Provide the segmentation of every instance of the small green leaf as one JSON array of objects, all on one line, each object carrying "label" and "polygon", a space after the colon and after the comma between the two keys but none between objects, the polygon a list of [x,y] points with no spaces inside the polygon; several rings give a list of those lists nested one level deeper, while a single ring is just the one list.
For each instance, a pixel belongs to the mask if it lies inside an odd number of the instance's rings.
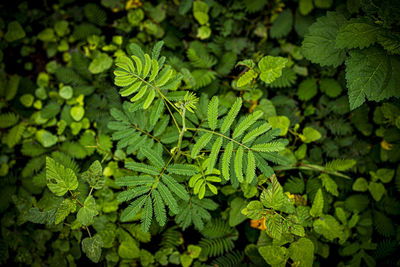
[{"label": "small green leaf", "polygon": [[317,217],[322,216],[323,212],[324,202],[323,194],[321,189],[318,189],[318,190],[314,198],[312,206],[310,210],[310,215],[314,217]]},{"label": "small green leaf", "polygon": [[99,262],[101,256],[103,244],[103,241],[100,235],[96,235],[91,238],[88,237],[82,240],[82,250],[86,255],[89,259],[96,263]]},{"label": "small green leaf", "polygon": [[88,196],[84,202],[83,207],[78,211],[77,215],[77,219],[81,224],[86,226],[92,223],[93,221],[93,217],[97,215],[98,213],[96,206],[96,202],[92,195]]}]

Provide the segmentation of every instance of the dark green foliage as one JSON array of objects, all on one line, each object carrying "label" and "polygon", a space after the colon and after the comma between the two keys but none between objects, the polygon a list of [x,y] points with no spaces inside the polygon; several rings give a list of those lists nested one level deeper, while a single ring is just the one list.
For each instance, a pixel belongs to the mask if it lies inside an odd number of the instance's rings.
[{"label": "dark green foliage", "polygon": [[232,0],[226,1],[192,0],[171,1],[109,0],[82,2],[74,0],[38,1],[22,1],[0,3],[0,209],[1,213],[0,266],[81,266],[90,262],[103,266],[323,266],[399,266],[400,166],[400,31],[400,2],[395,0],[352,0],[336,1],[314,0]]}]

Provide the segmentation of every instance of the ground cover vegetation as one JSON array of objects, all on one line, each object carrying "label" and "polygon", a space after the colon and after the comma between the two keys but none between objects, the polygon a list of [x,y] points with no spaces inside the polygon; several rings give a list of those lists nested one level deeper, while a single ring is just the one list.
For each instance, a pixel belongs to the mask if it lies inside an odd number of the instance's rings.
[{"label": "ground cover vegetation", "polygon": [[399,266],[400,164],[400,2],[396,0],[164,0],[157,1],[123,0],[83,1],[59,0],[55,1],[14,1],[0,4],[0,185],[1,202],[0,264],[15,266],[296,266]]}]

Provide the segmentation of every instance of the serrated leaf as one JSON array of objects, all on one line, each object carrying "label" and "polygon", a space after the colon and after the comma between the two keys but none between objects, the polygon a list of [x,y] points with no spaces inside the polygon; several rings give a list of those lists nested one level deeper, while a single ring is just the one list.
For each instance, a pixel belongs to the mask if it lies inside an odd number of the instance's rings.
[{"label": "serrated leaf", "polygon": [[286,65],[288,63],[288,59],[281,57],[267,56],[262,58],[258,64],[261,73],[260,74],[260,79],[266,83],[271,83],[275,80],[282,75],[282,70]]},{"label": "serrated leaf", "polygon": [[66,200],[65,198],[58,208],[55,217],[55,224],[58,224],[64,221],[64,220],[71,212],[75,212],[76,208],[76,203],[72,201],[73,200],[67,198]]},{"label": "serrated leaf", "polygon": [[161,197],[159,192],[157,190],[153,190],[152,193],[153,200],[154,210],[155,217],[160,226],[164,226],[165,224],[167,219],[165,207],[164,203]]},{"label": "serrated leaf", "polygon": [[69,168],[67,168],[60,164],[54,161],[52,158],[46,157],[46,178],[48,187],[56,196],[62,196],[71,189],[71,191],[77,189],[78,185],[78,181],[76,176],[73,170]]},{"label": "serrated leaf", "polygon": [[96,202],[94,198],[91,195],[87,197],[83,204],[83,207],[78,211],[77,216],[77,222],[78,220],[81,224],[86,226],[92,223],[93,221],[93,217],[97,215],[98,213],[96,206]]},{"label": "serrated leaf", "polygon": [[363,18],[354,18],[350,20],[340,28],[338,34],[336,38],[336,47],[341,49],[348,48],[346,49],[359,48],[365,48],[375,43],[379,35],[380,29],[377,25],[375,25],[371,22]]},{"label": "serrated leaf", "polygon": [[96,263],[99,262],[101,256],[103,244],[103,241],[100,235],[96,235],[91,238],[89,237],[83,239],[82,242],[82,250],[86,255],[89,259]]},{"label": "serrated leaf", "polygon": [[206,173],[211,173],[214,167],[217,160],[220,149],[222,145],[223,139],[223,137],[218,137],[214,143],[212,147],[207,166],[207,169]]},{"label": "serrated leaf", "polygon": [[318,18],[316,22],[310,26],[302,44],[302,52],[305,57],[314,63],[317,63],[323,66],[331,66],[336,67],[342,64],[346,56],[346,54],[344,50],[336,48],[336,37],[340,27],[346,22],[345,16],[337,12],[328,12],[326,16]]},{"label": "serrated leaf", "polygon": [[246,176],[246,182],[250,184],[253,180],[255,176],[255,174],[256,164],[254,155],[252,151],[248,151],[247,167]]},{"label": "serrated leaf", "polygon": [[120,218],[121,222],[125,222],[130,220],[134,218],[137,213],[141,210],[148,196],[147,195],[143,195],[132,202],[131,203],[127,208],[122,211]]},{"label": "serrated leaf", "polygon": [[320,190],[319,188],[314,198],[312,206],[310,210],[310,215],[314,217],[318,217],[322,215],[323,211],[324,204],[324,200],[322,192],[321,188]]}]

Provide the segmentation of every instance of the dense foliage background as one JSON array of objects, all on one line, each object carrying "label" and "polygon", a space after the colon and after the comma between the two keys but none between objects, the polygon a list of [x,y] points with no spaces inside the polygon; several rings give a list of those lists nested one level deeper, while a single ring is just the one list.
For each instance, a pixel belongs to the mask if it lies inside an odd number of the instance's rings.
[{"label": "dense foliage background", "polygon": [[0,173],[1,216],[0,265],[71,266],[87,264],[110,266],[327,266],[399,266],[400,164],[400,0],[238,0],[228,1],[198,0],[166,1],[112,0],[90,1],[59,0],[55,1],[3,1],[0,5],[0,131],[1,142]]}]

